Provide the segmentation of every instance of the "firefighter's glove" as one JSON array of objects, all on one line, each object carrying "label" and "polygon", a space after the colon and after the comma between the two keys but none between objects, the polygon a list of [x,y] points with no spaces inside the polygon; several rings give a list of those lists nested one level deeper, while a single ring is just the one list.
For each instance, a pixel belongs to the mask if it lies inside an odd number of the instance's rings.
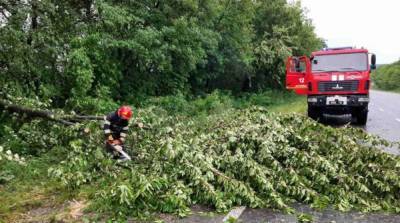
[{"label": "firefighter's glove", "polygon": [[118,139],[114,140],[113,140],[112,144],[117,145],[121,145],[122,143],[122,141]]}]

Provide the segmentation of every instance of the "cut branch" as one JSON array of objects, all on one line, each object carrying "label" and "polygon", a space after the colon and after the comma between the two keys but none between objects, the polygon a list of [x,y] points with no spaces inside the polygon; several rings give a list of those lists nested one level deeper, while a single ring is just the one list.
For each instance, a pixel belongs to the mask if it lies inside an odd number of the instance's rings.
[{"label": "cut branch", "polygon": [[[5,100],[0,99],[0,113],[3,109],[9,113],[15,113],[20,115],[24,115],[26,117],[30,119],[40,118],[60,123],[66,125],[74,125],[82,121],[99,121],[104,120],[104,116],[86,115],[62,115],[54,113],[53,111],[47,110],[32,109],[24,106],[18,105],[13,104]],[[132,123],[133,126],[142,129],[151,129],[151,126],[145,126],[140,122],[136,123]]]},{"label": "cut branch", "polygon": [[37,118],[41,118],[61,123],[67,125],[74,125],[76,121],[91,120],[102,120],[104,116],[93,116],[71,115],[57,115],[53,112],[49,110],[41,110],[28,108],[20,105],[16,105],[0,99],[0,108],[10,113],[15,113],[20,114],[32,119]]}]

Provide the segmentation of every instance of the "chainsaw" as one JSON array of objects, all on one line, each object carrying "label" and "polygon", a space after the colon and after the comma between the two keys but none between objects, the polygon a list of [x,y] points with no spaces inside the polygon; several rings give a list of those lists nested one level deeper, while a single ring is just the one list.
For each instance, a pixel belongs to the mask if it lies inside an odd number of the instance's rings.
[{"label": "chainsaw", "polygon": [[113,146],[114,150],[121,154],[124,158],[123,157],[122,161],[131,160],[132,160],[130,156],[125,152],[123,151],[123,147],[121,145],[120,141],[118,140],[119,141],[115,140],[119,143],[112,143],[111,145]]},{"label": "chainsaw", "polygon": [[119,150],[121,151],[117,151],[125,158],[122,160],[132,160],[130,156],[122,150]]}]

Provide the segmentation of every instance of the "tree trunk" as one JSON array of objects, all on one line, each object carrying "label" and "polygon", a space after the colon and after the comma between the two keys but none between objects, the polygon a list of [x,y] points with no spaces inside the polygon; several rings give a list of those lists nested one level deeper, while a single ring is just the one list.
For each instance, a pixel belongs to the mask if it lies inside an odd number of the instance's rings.
[{"label": "tree trunk", "polygon": [[93,1],[95,0],[87,0],[83,3],[85,4],[84,8],[85,6],[86,20],[89,21],[92,19],[92,9]]},{"label": "tree trunk", "polygon": [[36,0],[33,0],[31,6],[32,15],[31,16],[31,26],[30,33],[27,40],[28,45],[32,46],[33,38],[33,36],[35,31],[38,27],[38,23],[37,4]]},{"label": "tree trunk", "polygon": [[[21,115],[25,118],[30,119],[40,118],[60,123],[68,126],[77,124],[81,121],[95,120],[99,121],[104,120],[104,116],[82,115],[59,115],[49,110],[41,110],[28,108],[23,106],[19,105],[12,104],[5,100],[0,99],[0,112],[5,111],[11,114],[15,113]],[[132,123],[132,125],[141,129],[152,129],[148,126],[144,126],[140,121],[136,123]]]},{"label": "tree trunk", "polygon": [[93,116],[71,115],[58,115],[51,111],[47,110],[41,110],[33,109],[18,105],[11,104],[4,100],[0,100],[0,109],[6,111],[10,113],[14,113],[22,115],[30,119],[41,118],[61,123],[67,125],[72,125],[76,124],[77,121],[90,120],[103,120],[103,116]]}]

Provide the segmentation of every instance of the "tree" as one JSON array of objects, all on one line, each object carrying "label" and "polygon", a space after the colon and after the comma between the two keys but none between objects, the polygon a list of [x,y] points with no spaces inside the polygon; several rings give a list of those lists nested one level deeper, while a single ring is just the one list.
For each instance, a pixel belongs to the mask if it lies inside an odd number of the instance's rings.
[{"label": "tree", "polygon": [[0,82],[6,91],[16,96],[38,98],[43,101],[50,101],[53,107],[76,107],[82,110],[86,106],[94,107],[98,99],[113,101],[137,101],[148,96],[170,95],[182,93],[186,95],[207,93],[217,89],[231,90],[236,93],[244,91],[257,91],[269,88],[282,88],[284,72],[283,68],[286,57],[291,54],[307,54],[322,45],[322,41],[315,35],[311,21],[307,19],[299,2],[289,4],[284,0],[271,0],[265,1],[243,0],[239,1],[227,0],[149,0],[127,1],[103,0],[65,1],[43,0],[14,1],[6,0],[0,4],[1,25],[0,42],[0,61],[1,73]]}]

